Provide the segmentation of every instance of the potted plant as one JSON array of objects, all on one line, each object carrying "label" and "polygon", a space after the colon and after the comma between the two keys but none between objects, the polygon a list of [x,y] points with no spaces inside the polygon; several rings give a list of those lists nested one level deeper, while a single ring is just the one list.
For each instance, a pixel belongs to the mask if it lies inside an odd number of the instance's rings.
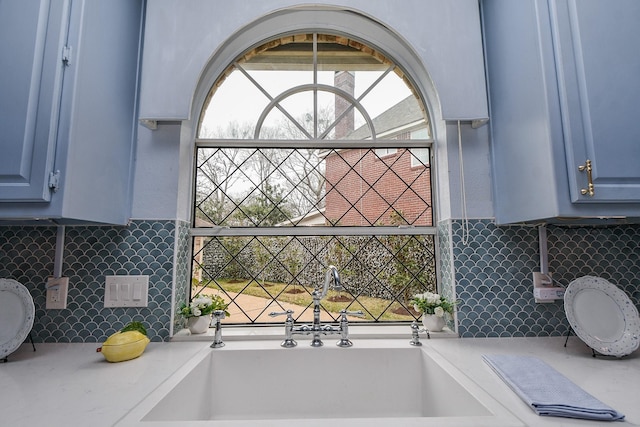
[{"label": "potted plant", "polygon": [[423,293],[414,295],[410,301],[412,303],[415,310],[423,314],[422,320],[426,329],[430,331],[441,331],[445,324],[445,313],[451,314],[452,313],[456,303],[445,298],[436,293],[430,292]]},{"label": "potted plant", "polygon": [[187,326],[192,333],[197,334],[206,332],[211,323],[212,313],[216,310],[223,310],[226,316],[230,316],[227,310],[228,305],[223,298],[217,295],[211,296],[198,296],[190,301],[189,304],[183,304],[181,307],[180,312],[187,320]]}]

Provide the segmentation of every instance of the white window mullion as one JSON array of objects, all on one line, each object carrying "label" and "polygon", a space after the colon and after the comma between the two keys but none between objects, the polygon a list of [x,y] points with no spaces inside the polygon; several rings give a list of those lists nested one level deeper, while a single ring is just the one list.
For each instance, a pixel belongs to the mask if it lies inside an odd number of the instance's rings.
[{"label": "white window mullion", "polygon": [[192,228],[191,233],[192,237],[199,236],[207,237],[216,236],[222,237],[237,236],[343,236],[374,236],[397,235],[432,235],[436,233],[436,227],[411,227],[413,226],[401,227],[380,226],[372,227],[352,227],[348,226],[338,227],[257,227],[253,228],[243,227],[238,227],[234,228],[228,227]]},{"label": "white window mullion", "polygon": [[313,132],[313,136],[317,141],[318,135],[318,92],[317,87],[318,83],[317,74],[317,33],[313,33],[313,83],[314,87],[313,94],[313,123],[314,128]]},{"label": "white window mullion", "polygon": [[263,148],[321,148],[350,149],[373,148],[421,148],[430,147],[434,144],[432,139],[417,139],[407,140],[387,139],[389,140],[379,139],[375,141],[369,140],[321,140],[317,139],[305,140],[292,140],[278,139],[274,140],[266,139],[257,140],[229,139],[208,139],[198,138],[196,141],[196,148],[254,148],[258,147]]}]

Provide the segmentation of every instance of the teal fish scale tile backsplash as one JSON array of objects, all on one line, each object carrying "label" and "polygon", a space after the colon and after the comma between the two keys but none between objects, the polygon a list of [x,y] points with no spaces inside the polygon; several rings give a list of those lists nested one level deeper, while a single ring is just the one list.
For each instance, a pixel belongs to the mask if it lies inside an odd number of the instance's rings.
[{"label": "teal fish scale tile backsplash", "polygon": [[[463,221],[451,221],[452,267],[457,297],[461,302],[458,308],[458,332],[461,337],[495,337],[550,336],[567,334],[569,326],[565,315],[562,299],[552,303],[535,303],[533,296],[532,272],[540,270],[538,227],[526,226],[496,226],[491,220],[470,220],[468,238],[463,243]],[[548,225],[547,230],[549,271],[556,282],[566,287],[573,280],[586,275],[602,277],[622,289],[637,307],[640,302],[640,225],[633,225],[572,227]],[[442,274],[444,285],[451,285],[452,277]],[[446,233],[446,228],[440,228],[440,234]]]},{"label": "teal fish scale tile backsplash", "polygon": [[[36,307],[35,320],[32,335],[35,342],[101,342],[132,320],[142,321],[147,328],[149,337],[154,341],[168,340],[170,334],[172,290],[176,231],[175,221],[134,221],[127,227],[67,226],[65,232],[63,275],[69,277],[67,308],[62,310],[46,310],[45,281],[53,272],[57,227],[33,227],[21,226],[0,228],[0,277],[18,280],[27,287],[33,298]],[[104,308],[105,275],[149,275],[148,308]]]},{"label": "teal fish scale tile backsplash", "polygon": [[[49,226],[0,226],[0,277],[18,280],[26,286],[34,299],[36,314],[32,336],[36,342],[101,342],[131,320],[141,320],[148,328],[152,341],[168,340],[174,331],[183,327],[184,319],[172,315],[188,297],[190,285],[190,248],[189,223],[184,221],[135,220],[127,227],[66,226],[63,274],[70,277],[68,304],[66,310],[46,310],[44,283],[53,270],[57,228]],[[462,337],[506,337],[563,335],[569,330],[562,301],[548,304],[535,304],[532,292],[532,272],[539,270],[538,228],[530,226],[497,226],[490,220],[470,220],[468,239],[463,239],[463,221],[448,220],[438,223],[439,273],[441,292],[449,297],[455,294],[460,303],[457,310],[458,334]],[[640,300],[640,225],[621,225],[609,227],[564,227],[548,225],[547,229],[549,268],[557,282],[566,286],[574,279],[586,275],[600,276],[619,286],[638,307]],[[149,274],[149,305],[145,308],[103,308],[105,275],[124,275]]]},{"label": "teal fish scale tile backsplash", "polygon": [[[174,313],[179,312],[180,306],[188,300],[190,291],[191,279],[191,252],[190,225],[188,222],[178,221],[177,226],[176,262],[175,271],[176,269],[176,277],[174,293]],[[173,327],[174,331],[186,327],[186,319],[181,316],[174,316]]]}]

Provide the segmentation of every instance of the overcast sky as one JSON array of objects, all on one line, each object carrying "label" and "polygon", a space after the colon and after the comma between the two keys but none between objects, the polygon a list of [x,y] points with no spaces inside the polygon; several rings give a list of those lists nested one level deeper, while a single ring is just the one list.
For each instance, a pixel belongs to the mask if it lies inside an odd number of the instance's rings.
[{"label": "overcast sky", "polygon": [[[241,73],[235,70],[215,93],[203,123],[205,127],[212,129],[223,127],[230,121],[235,120],[240,123],[248,121],[256,122],[269,100]],[[389,73],[361,102],[372,118],[378,115],[408,96],[410,92],[402,80],[394,73]],[[288,71],[268,72],[251,71],[252,76],[274,97],[286,90],[299,85],[313,83],[311,72]],[[292,116],[296,117],[303,113],[311,111],[313,104],[311,92],[292,95],[283,105],[291,112]],[[381,72],[356,72],[355,98],[359,97],[379,76]],[[333,106],[333,94],[326,92],[321,92],[319,96],[319,107]],[[318,72],[318,83],[322,84],[333,85],[333,72]],[[356,127],[362,124],[357,122]]]}]

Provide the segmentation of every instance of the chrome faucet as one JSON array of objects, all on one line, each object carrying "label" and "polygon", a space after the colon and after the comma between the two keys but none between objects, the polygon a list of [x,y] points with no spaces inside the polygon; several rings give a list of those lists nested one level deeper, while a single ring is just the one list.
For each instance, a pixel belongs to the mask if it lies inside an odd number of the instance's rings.
[{"label": "chrome faucet", "polygon": [[333,277],[334,289],[341,290],[342,288],[338,270],[335,266],[331,265],[330,264],[325,274],[324,282],[321,293],[317,287],[312,294],[314,308],[313,309],[313,319],[312,332],[313,336],[311,344],[312,347],[319,347],[323,345],[319,335],[322,333],[329,334],[341,332],[338,330],[334,330],[334,328],[328,325],[323,328],[321,324],[320,316],[321,312],[320,305],[321,301],[326,295],[329,289],[329,285],[332,277]]},{"label": "chrome faucet", "polygon": [[317,288],[312,292],[313,306],[313,324],[295,327],[292,315],[294,311],[290,310],[282,312],[273,312],[269,314],[272,318],[279,315],[288,315],[285,324],[285,339],[281,344],[282,347],[289,348],[294,347],[298,344],[293,338],[293,334],[307,335],[312,334],[311,347],[320,347],[324,345],[320,337],[321,335],[340,334],[341,338],[337,345],[341,347],[349,347],[353,345],[348,336],[348,321],[347,316],[353,316],[364,317],[363,311],[352,311],[340,310],[341,319],[339,326],[321,325],[320,315],[321,311],[320,306],[322,300],[327,294],[331,280],[333,277],[334,289],[338,290],[342,289],[338,270],[335,266],[330,265],[325,274],[324,283],[321,290]]}]

